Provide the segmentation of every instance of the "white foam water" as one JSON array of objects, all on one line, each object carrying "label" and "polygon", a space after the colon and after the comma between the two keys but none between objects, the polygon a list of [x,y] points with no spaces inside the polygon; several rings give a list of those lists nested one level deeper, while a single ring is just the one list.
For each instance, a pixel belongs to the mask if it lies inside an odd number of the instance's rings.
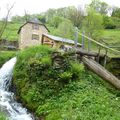
[{"label": "white foam water", "polygon": [[9,91],[9,86],[10,88],[13,73],[13,69],[15,64],[17,60],[15,56],[14,58],[13,58],[4,64],[0,70],[0,106],[1,110],[5,111],[7,113],[8,117],[9,120],[34,120],[33,116],[29,113],[28,114],[27,109],[23,108],[21,104],[16,102],[14,97],[14,93],[13,93]]}]

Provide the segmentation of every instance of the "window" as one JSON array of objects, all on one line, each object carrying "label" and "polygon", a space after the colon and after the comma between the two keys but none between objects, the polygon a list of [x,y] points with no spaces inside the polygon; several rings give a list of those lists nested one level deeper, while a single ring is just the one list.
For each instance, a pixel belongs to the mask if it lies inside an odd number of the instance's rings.
[{"label": "window", "polygon": [[32,35],[32,40],[39,40],[39,35],[33,34]]},{"label": "window", "polygon": [[33,30],[39,30],[39,24],[33,24],[32,27]]}]

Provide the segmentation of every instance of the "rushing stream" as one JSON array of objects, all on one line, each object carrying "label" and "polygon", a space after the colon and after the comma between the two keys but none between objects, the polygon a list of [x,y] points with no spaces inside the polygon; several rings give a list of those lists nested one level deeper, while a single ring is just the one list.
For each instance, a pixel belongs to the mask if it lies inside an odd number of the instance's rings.
[{"label": "rushing stream", "polygon": [[7,118],[8,116],[9,120],[34,120],[33,116],[29,113],[28,114],[27,109],[23,108],[20,103],[18,103],[16,102],[14,97],[14,93],[10,92],[9,89],[9,88],[11,84],[11,82],[13,71],[14,66],[16,62],[16,58],[12,58],[12,59],[5,63],[0,70],[0,110],[3,112],[7,113]]}]

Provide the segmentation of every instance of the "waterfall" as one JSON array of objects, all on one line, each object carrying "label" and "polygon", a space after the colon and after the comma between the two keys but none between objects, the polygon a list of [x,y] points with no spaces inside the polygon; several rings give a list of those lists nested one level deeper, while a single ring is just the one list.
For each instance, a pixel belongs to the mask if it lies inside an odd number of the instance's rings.
[{"label": "waterfall", "polygon": [[23,108],[21,104],[16,102],[14,97],[14,93],[13,93],[9,91],[9,86],[10,88],[13,73],[13,69],[15,64],[17,60],[15,56],[14,58],[13,58],[4,64],[0,70],[0,109],[2,112],[6,112],[7,114],[8,119],[11,120],[34,120],[33,116],[29,113],[28,114],[27,109]]}]

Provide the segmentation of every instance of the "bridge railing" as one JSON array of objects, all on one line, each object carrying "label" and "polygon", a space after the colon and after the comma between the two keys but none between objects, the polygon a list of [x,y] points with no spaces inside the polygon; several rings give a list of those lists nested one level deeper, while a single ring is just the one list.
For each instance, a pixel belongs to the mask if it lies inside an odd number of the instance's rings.
[{"label": "bridge railing", "polygon": [[78,32],[78,33],[82,38],[82,42],[81,40],[82,44],[82,49],[88,50],[88,52],[92,51],[90,52],[94,51],[92,52],[98,52],[100,55],[100,53],[111,56],[119,56],[120,58],[120,51],[117,50],[103,44],[87,36],[86,36],[84,32],[82,33]]}]

